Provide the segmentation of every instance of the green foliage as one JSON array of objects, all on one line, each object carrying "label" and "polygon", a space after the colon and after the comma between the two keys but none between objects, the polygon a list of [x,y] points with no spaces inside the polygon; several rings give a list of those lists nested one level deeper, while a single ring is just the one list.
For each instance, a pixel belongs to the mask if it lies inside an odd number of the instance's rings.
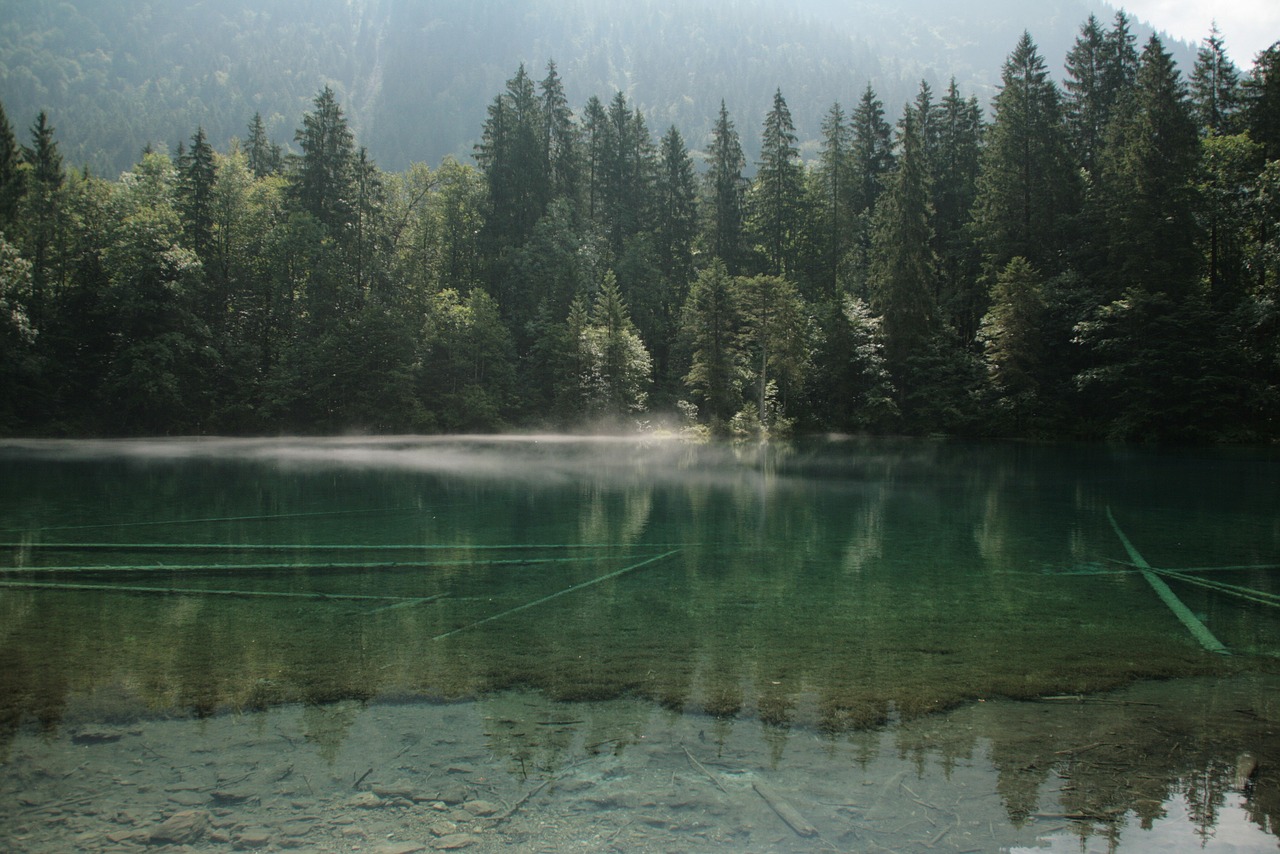
[{"label": "green foliage", "polygon": [[[850,117],[830,105],[819,136],[798,130],[779,88],[765,108],[754,179],[725,104],[692,154],[675,123],[656,141],[629,89],[591,100],[577,117],[554,62],[540,83],[520,69],[491,103],[473,168],[453,159],[387,174],[357,142],[333,87],[324,87],[305,112],[289,158],[269,137],[279,117],[254,115],[246,143],[215,151],[201,121],[175,161],[156,146],[116,182],[67,171],[48,115],[38,115],[26,149],[0,135],[0,190],[13,204],[0,272],[0,431],[84,433],[476,430],[626,421],[675,408],[705,432],[766,437],[802,429],[1157,438],[1271,438],[1280,430],[1280,179],[1265,136],[1267,65],[1253,71],[1245,103],[1250,135],[1198,131],[1210,89],[1190,97],[1169,54],[1153,39],[1139,58],[1123,14],[1111,30],[1087,22],[1070,57],[1065,101],[1027,34],[1009,57],[990,128],[954,80],[940,101],[924,82],[904,110],[895,135],[870,85]],[[1199,80],[1225,79],[1205,58]]]}]

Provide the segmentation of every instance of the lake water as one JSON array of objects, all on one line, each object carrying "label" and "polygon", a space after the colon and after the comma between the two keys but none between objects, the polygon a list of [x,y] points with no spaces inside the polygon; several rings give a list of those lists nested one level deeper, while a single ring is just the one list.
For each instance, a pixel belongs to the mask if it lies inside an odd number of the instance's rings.
[{"label": "lake water", "polygon": [[1154,449],[933,441],[829,440],[765,446],[696,445],[669,439],[531,437],[500,439],[185,440],[0,443],[0,849],[17,851],[124,850],[181,842],[196,850],[307,848],[314,850],[1021,850],[1276,850],[1280,797],[1280,458],[1273,449]]}]

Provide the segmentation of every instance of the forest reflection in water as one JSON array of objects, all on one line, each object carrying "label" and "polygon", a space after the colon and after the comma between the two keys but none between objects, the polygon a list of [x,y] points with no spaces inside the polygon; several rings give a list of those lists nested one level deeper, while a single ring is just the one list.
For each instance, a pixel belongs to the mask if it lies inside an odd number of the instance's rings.
[{"label": "forest reflection in water", "polygon": [[[512,439],[11,443],[0,448],[0,508],[7,554],[0,593],[0,742],[33,727],[50,734],[157,717],[256,712],[297,704],[321,710],[343,702],[465,700],[530,690],[552,702],[638,701],[711,722],[751,721],[778,735],[775,762],[782,762],[789,732],[842,740],[873,728],[934,717],[974,701],[1090,695],[1149,678],[1270,679],[1280,668],[1275,576],[1280,530],[1274,506],[1277,461],[1271,451],[1171,451],[919,441],[826,441],[784,446],[698,446],[676,440]],[[1267,691],[1256,690],[1208,735],[1194,704],[1157,723],[1149,719],[1089,757],[1069,754],[1084,745],[990,731],[970,736],[988,738],[1003,787],[1036,792],[1066,761],[1082,777],[1100,756],[1099,775],[1165,749],[1144,794],[1129,784],[1115,804],[1091,803],[1078,815],[1098,819],[1108,809],[1156,809],[1192,775],[1220,797],[1231,789],[1238,755],[1256,757],[1255,820],[1275,822],[1275,709]],[[1211,654],[1157,596],[1118,536],[1119,529],[1155,568],[1192,570],[1167,582],[1189,613],[1233,654]],[[1004,802],[1011,821],[1033,812],[1010,789]],[[1100,779],[1079,791],[1106,790]]]}]

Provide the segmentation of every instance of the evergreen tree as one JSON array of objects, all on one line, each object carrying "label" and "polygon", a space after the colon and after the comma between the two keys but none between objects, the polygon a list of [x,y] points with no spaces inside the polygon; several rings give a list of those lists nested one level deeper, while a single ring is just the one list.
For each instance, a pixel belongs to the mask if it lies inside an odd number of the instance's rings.
[{"label": "evergreen tree", "polygon": [[[487,181],[489,198],[486,219],[486,235],[492,258],[498,260],[527,239],[537,221],[541,218],[550,199],[550,168],[547,157],[545,113],[532,81],[521,64],[514,77],[507,81],[506,91],[495,98],[489,109],[480,144],[476,147],[476,160]],[[504,303],[506,294],[498,294],[499,302]],[[501,278],[502,270],[496,270],[494,274]]]},{"label": "evergreen tree", "polygon": [[655,309],[656,321],[651,347],[654,359],[656,376],[660,382],[666,379],[671,360],[671,344],[679,327],[679,313],[684,302],[693,276],[694,246],[697,234],[696,180],[693,163],[679,132],[673,125],[662,138],[655,187],[655,214],[652,239],[659,275],[659,283]]},{"label": "evergreen tree", "polygon": [[29,308],[32,320],[38,328],[43,324],[52,288],[61,283],[65,273],[58,250],[62,238],[63,214],[61,203],[61,191],[65,178],[61,153],[46,114],[42,110],[31,130],[32,146],[23,148],[22,158],[27,167],[24,203],[21,209],[26,235],[26,255],[32,263],[32,294]]},{"label": "evergreen tree", "polygon": [[354,138],[332,89],[326,85],[313,101],[314,111],[303,116],[303,126],[294,133],[302,154],[293,157],[290,179],[291,198],[299,210],[311,215],[336,239],[342,239],[346,228],[353,218],[355,151]]},{"label": "evergreen tree", "polygon": [[1184,293],[1197,282],[1199,274],[1194,213],[1194,182],[1200,144],[1186,88],[1172,59],[1154,35],[1143,50],[1136,87],[1113,123],[1103,162],[1101,191],[1106,203],[1109,242],[1109,272],[1115,285],[1114,294],[1130,286],[1153,292]]},{"label": "evergreen tree", "polygon": [[1216,308],[1227,309],[1236,306],[1249,287],[1248,273],[1251,266],[1262,267],[1257,263],[1259,176],[1263,163],[1261,146],[1249,139],[1247,134],[1215,135],[1201,139],[1196,211],[1204,241],[1204,255],[1212,303]]},{"label": "evergreen tree", "polygon": [[1117,93],[1110,88],[1112,71],[1109,67],[1109,49],[1106,29],[1100,25],[1095,15],[1090,14],[1066,59],[1064,111],[1076,162],[1089,173],[1094,173]]},{"label": "evergreen tree", "polygon": [[1224,44],[1215,23],[1203,45],[1198,52],[1191,79],[1191,96],[1197,122],[1203,132],[1214,135],[1234,133],[1239,108],[1240,82],[1238,70],[1226,54]]},{"label": "evergreen tree", "polygon": [[851,117],[852,140],[851,165],[853,210],[860,215],[869,215],[886,186],[888,178],[894,167],[894,160],[892,140],[893,129],[885,119],[883,105],[869,83]]},{"label": "evergreen tree", "polygon": [[216,173],[213,148],[208,142],[202,127],[199,127],[193,137],[190,151],[181,162],[179,180],[179,207],[188,244],[202,260],[210,256],[213,224],[212,203]]},{"label": "evergreen tree", "polygon": [[248,167],[256,179],[282,173],[284,164],[283,154],[279,145],[270,141],[267,136],[266,129],[260,113],[255,112],[248,129],[248,138],[245,148]]},{"label": "evergreen tree", "polygon": [[888,363],[897,383],[902,387],[907,357],[932,333],[936,314],[934,291],[935,260],[931,252],[932,238],[929,225],[929,195],[927,171],[922,156],[922,145],[912,111],[905,114],[901,132],[899,166],[886,193],[877,207],[875,216],[871,266],[869,273],[873,309],[883,317]]},{"label": "evergreen tree", "polygon": [[1243,87],[1244,112],[1248,130],[1252,139],[1264,147],[1264,153],[1267,160],[1280,160],[1280,40],[1259,54],[1252,70]]},{"label": "evergreen tree", "polygon": [[767,269],[774,275],[784,275],[794,271],[797,261],[796,253],[799,228],[803,212],[803,168],[800,162],[796,134],[789,110],[780,90],[775,93],[772,108],[765,119],[756,179],[752,192],[752,207],[753,229],[762,251]]},{"label": "evergreen tree", "polygon": [[1105,34],[1104,43],[1103,84],[1104,100],[1114,110],[1136,83],[1139,61],[1139,56],[1136,46],[1136,37],[1130,29],[1128,16],[1121,10],[1116,13],[1111,30]]},{"label": "evergreen tree", "polygon": [[584,110],[585,164],[587,190],[586,209],[588,222],[599,225],[603,214],[606,151],[610,148],[609,135],[610,130],[607,111],[597,96],[591,96]]},{"label": "evergreen tree", "polygon": [[608,272],[593,304],[589,325],[581,333],[580,344],[584,369],[582,381],[588,413],[615,418],[624,416],[644,408],[651,379],[652,364],[649,354],[630,319],[629,312],[612,272]]},{"label": "evergreen tree", "polygon": [[1026,435],[1031,419],[1041,412],[1042,366],[1045,355],[1045,300],[1041,278],[1024,258],[1015,257],[1000,273],[992,290],[990,309],[983,319],[979,336],[984,346],[984,355],[992,383],[998,395],[997,409],[1006,422],[1000,426],[1013,429],[1015,435]]},{"label": "evergreen tree", "polygon": [[11,239],[15,236],[13,226],[16,220],[19,201],[23,192],[23,179],[20,169],[22,154],[2,103],[0,105],[0,233],[7,234]]},{"label": "evergreen tree", "polygon": [[748,183],[743,174],[746,163],[735,127],[722,100],[718,117],[712,131],[712,143],[708,154],[709,166],[705,176],[707,190],[708,234],[707,243],[713,257],[721,259],[730,275],[737,275],[744,262],[744,235],[746,190]]},{"label": "evergreen tree", "polygon": [[754,387],[754,402],[747,405],[737,419],[740,424],[736,431],[760,431],[765,434],[786,432],[790,422],[784,415],[787,397],[801,391],[809,360],[807,326],[803,299],[789,279],[778,276],[759,275],[734,279],[734,299],[741,317],[740,348],[744,356],[745,377]]},{"label": "evergreen tree", "polygon": [[738,340],[740,322],[732,279],[722,261],[717,258],[705,269],[701,271],[692,286],[682,314],[682,335],[691,351],[690,369],[684,378],[684,384],[700,405],[701,418],[718,434],[726,432],[730,420],[741,405],[740,381],[742,369]]},{"label": "evergreen tree", "polygon": [[1061,255],[1066,245],[1066,227],[1078,203],[1077,175],[1069,157],[1058,92],[1030,35],[1025,32],[1003,68],[1001,89],[994,102],[995,117],[987,136],[974,211],[975,227],[991,276],[1017,255],[1028,259],[1038,270],[1056,272],[1066,263]]},{"label": "evergreen tree", "polygon": [[580,178],[579,132],[573,118],[555,63],[551,60],[547,67],[547,75],[540,85],[541,102],[543,117],[545,158],[549,172],[549,197],[576,201]]},{"label": "evergreen tree", "polygon": [[967,227],[976,198],[983,130],[982,111],[975,96],[964,100],[953,78],[946,94],[938,106],[935,121],[937,140],[931,171],[934,247],[938,263],[938,303],[946,318],[966,342],[974,340],[985,305],[985,296],[979,282],[979,254]]},{"label": "evergreen tree", "polygon": [[815,242],[820,248],[821,256],[817,277],[828,297],[833,297],[837,293],[841,263],[851,244],[855,218],[852,203],[851,146],[851,131],[838,101],[829,110],[822,124],[822,145],[815,174],[818,187],[817,198],[821,233]]}]

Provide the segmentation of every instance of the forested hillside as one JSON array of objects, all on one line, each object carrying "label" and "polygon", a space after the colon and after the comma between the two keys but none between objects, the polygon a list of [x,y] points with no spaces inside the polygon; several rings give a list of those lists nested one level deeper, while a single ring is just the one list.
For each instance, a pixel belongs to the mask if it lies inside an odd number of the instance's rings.
[{"label": "forested hillside", "polygon": [[297,119],[288,152],[255,112],[244,117],[243,142],[217,149],[198,122],[174,151],[148,150],[116,181],[69,167],[50,118],[0,119],[0,426],[6,433],[117,434],[490,430],[668,419],[702,431],[760,436],[802,430],[1181,440],[1274,440],[1280,429],[1280,42],[1243,74],[1210,36],[1185,74],[1157,37],[1139,41],[1124,15],[1080,24],[1059,86],[1031,34],[1014,37],[989,103],[957,84],[918,83],[899,120],[869,80],[851,95],[807,93],[828,103],[814,139],[800,135],[785,90],[770,86],[758,114],[737,113],[723,99],[708,118],[708,138],[692,147],[674,123],[656,125],[628,91],[602,89],[575,110],[555,63],[516,67],[488,99],[473,160],[384,172],[361,144],[335,90],[324,86]]},{"label": "forested hillside", "polygon": [[[801,0],[792,4],[760,0],[641,0],[613,3],[554,0],[250,0],[135,2],[120,0],[6,0],[0,22],[0,98],[14,117],[48,112],[68,162],[111,178],[130,167],[147,144],[175,147],[199,124],[219,150],[244,133],[246,117],[260,112],[268,136],[288,147],[297,120],[323,85],[332,87],[360,140],[383,167],[400,171],[415,161],[435,165],[447,154],[468,159],[484,118],[484,106],[520,62],[538,69],[550,59],[559,63],[570,104],[579,111],[591,95],[621,90],[655,128],[675,124],[695,149],[704,147],[720,100],[738,116],[762,115],[775,88],[785,90],[802,144],[816,139],[830,100],[852,101],[869,81],[895,116],[923,78],[940,91],[951,77],[985,103],[993,94],[1003,56],[1024,28],[1036,34],[1047,56],[1061,58],[1088,12],[1111,17],[1098,0],[1055,0],[1034,4],[1002,0],[958,4],[929,0]],[[754,162],[757,140],[749,134],[743,144]]]}]

